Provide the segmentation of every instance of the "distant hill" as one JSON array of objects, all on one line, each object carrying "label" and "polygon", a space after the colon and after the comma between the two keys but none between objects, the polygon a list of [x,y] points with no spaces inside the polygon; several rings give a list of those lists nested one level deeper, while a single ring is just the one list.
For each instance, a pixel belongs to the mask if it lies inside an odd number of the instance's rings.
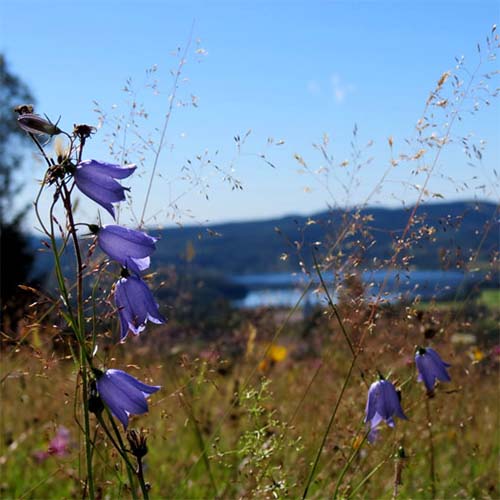
[{"label": "distant hill", "polygon": [[[394,254],[394,243],[400,237],[407,223],[412,207],[402,208],[383,208],[373,207],[358,211],[345,211],[337,209],[308,216],[289,216],[281,218],[257,221],[228,223],[205,227],[188,226],[149,232],[160,237],[152,264],[157,268],[174,265],[219,275],[237,275],[276,272],[297,271],[300,258],[310,262],[311,244],[321,242],[319,249],[325,252],[332,246],[342,228],[350,227],[341,249],[347,255],[359,254],[366,267],[370,267],[375,259],[378,268]],[[411,245],[408,251],[399,256],[411,256],[410,265],[417,269],[457,268],[477,253],[476,262],[480,265],[488,262],[499,249],[499,206],[489,202],[451,202],[427,204],[418,208],[415,224],[410,228],[410,233],[422,235],[419,241]],[[52,266],[50,253],[37,253],[36,270],[50,270]],[[40,238],[33,238],[33,248],[40,248]],[[297,255],[297,249],[302,249],[302,256]]]},{"label": "distant hill", "polygon": [[[205,270],[212,270],[225,274],[249,274],[297,270],[298,258],[310,259],[310,247],[315,242],[321,242],[320,249],[327,250],[337,238],[342,228],[349,227],[348,235],[342,246],[342,252],[358,252],[367,266],[377,258],[378,266],[393,255],[395,242],[401,236],[413,207],[403,208],[381,208],[373,207],[358,211],[333,210],[309,216],[289,216],[277,219],[219,224],[208,228],[195,227],[173,228],[161,231],[154,263],[160,267],[171,264],[186,265],[186,260],[192,260],[191,266]],[[408,234],[421,235],[402,256],[411,255],[410,265],[418,269],[457,268],[478,252],[476,262],[485,264],[499,249],[499,206],[489,202],[452,202],[427,204],[419,207],[414,224]],[[302,257],[297,256],[297,248],[302,249]]]}]

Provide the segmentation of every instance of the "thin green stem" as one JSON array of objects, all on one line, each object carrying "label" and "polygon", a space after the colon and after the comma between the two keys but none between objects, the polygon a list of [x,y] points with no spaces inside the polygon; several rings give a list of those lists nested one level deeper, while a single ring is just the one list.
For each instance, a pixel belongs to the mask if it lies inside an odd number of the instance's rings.
[{"label": "thin green stem", "polygon": [[113,429],[118,437],[120,444],[118,444],[106,425],[101,413],[97,415],[98,421],[113,445],[125,463],[129,480],[131,493],[134,500],[138,499],[135,489],[134,478],[133,474],[135,473],[133,466],[128,457],[118,428],[117,428],[112,416],[106,408],[106,410],[108,413],[108,417],[112,424]]},{"label": "thin green stem", "polygon": [[153,182],[155,177],[159,159],[162,151],[166,135],[176,98],[180,77],[182,73],[182,69],[186,61],[186,56],[191,44],[194,26],[194,22],[193,22],[188,39],[177,68],[175,75],[171,94],[169,100],[169,104],[162,130],[158,147],[155,156],[152,170],[148,185],[145,199],[140,220],[139,227],[143,226],[145,222],[145,216],[152,189]]},{"label": "thin green stem", "polygon": [[324,434],[320,445],[316,454],[315,460],[310,472],[302,497],[303,500],[306,498],[311,484],[313,480],[320,458],[322,452],[324,447],[331,428],[335,419],[341,401],[350,379],[357,357],[358,356],[354,355],[351,361],[351,363],[340,393],[338,397],[333,410],[328,424]]},{"label": "thin green stem", "polygon": [[82,374],[82,399],[84,414],[84,431],[86,455],[87,473],[87,482],[89,490],[89,497],[94,500],[95,497],[92,461],[92,444],[90,434],[90,419],[88,405],[88,381],[87,364],[84,353],[84,348],[80,350],[80,359]]},{"label": "thin green stem", "polygon": [[357,356],[353,343],[344,325],[337,308],[334,303],[331,297],[327,286],[324,280],[318,263],[316,257],[314,250],[312,253],[314,264],[314,266],[320,280],[320,282],[325,293],[329,306],[332,310],[339,324],[344,337],[348,345],[352,355],[355,357]]},{"label": "thin green stem", "polygon": [[337,498],[338,492],[341,485],[344,477],[347,471],[355,458],[360,451],[368,436],[370,431],[365,433],[362,441],[358,447],[354,449],[345,465],[344,466],[339,476],[333,496],[334,500]]},{"label": "thin green stem", "polygon": [[61,183],[62,191],[62,199],[66,212],[68,223],[69,231],[73,240],[74,251],[75,250],[77,278],[77,317],[76,328],[78,332],[77,336],[80,348],[80,367],[82,378],[82,404],[84,416],[84,430],[87,472],[87,479],[89,495],[91,499],[95,499],[95,493],[93,476],[92,455],[92,446],[90,424],[90,414],[88,405],[89,393],[89,377],[87,368],[87,364],[92,370],[92,359],[88,353],[86,345],[83,290],[83,262],[81,254],[77,232],[74,220],[72,206],[69,192],[64,179]]},{"label": "thin green stem", "polygon": [[[147,500],[149,499],[149,490],[145,482],[143,471],[139,476],[139,471],[135,469],[126,455],[127,450],[124,443],[119,430],[112,416],[108,409],[108,416],[111,423],[116,436],[120,447],[123,452],[122,455],[126,463],[128,469],[131,473],[135,474],[139,481],[139,483],[144,499]],[[129,473],[129,478],[131,477]]]},{"label": "thin green stem", "polygon": [[426,399],[426,404],[427,424],[429,432],[429,472],[431,487],[431,493],[432,499],[436,498],[436,488],[435,465],[435,455],[433,435],[431,414],[430,405],[430,399],[428,396]]},{"label": "thin green stem", "polygon": [[[206,445],[201,431],[197,420],[195,417],[193,409],[189,403],[185,400],[184,396],[180,392],[179,399],[187,414],[190,421],[191,421],[195,435],[196,440],[202,454],[203,460],[204,465],[210,480],[211,485],[213,489],[215,499],[217,496],[218,491],[212,472],[210,462],[208,456],[206,452]],[[186,389],[192,397],[192,389],[189,383]]]},{"label": "thin green stem", "polygon": [[376,466],[358,483],[356,487],[352,489],[347,498],[348,499],[353,497],[359,490],[361,488],[365,485],[378,470],[386,463],[389,458],[386,458]]},{"label": "thin green stem", "polygon": [[[291,426],[295,419],[317,377],[323,365],[319,364],[316,370],[308,384],[305,390],[288,423],[288,428]],[[267,472],[271,464],[271,456],[262,470],[259,476],[257,483],[261,483],[260,482]],[[283,443],[286,437],[286,433],[283,433],[281,436],[277,446],[277,451],[280,450]]]}]

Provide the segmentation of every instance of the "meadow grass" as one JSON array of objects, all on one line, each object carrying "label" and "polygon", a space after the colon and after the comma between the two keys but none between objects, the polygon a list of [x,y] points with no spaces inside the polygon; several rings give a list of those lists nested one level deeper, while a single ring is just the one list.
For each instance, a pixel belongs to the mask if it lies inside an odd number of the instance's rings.
[{"label": "meadow grass", "polygon": [[[146,427],[150,440],[145,469],[153,498],[300,498],[315,454],[350,362],[350,353],[334,320],[323,313],[314,321],[296,321],[282,329],[277,359],[264,355],[269,342],[269,333],[275,326],[272,315],[250,316],[234,339],[233,354],[229,354],[226,342],[176,342],[167,347],[158,345],[172,327],[155,329],[146,343],[137,339],[133,357],[120,346],[110,359],[123,355],[128,373],[139,372],[137,352],[141,352],[140,373],[162,385],[161,396],[155,399],[147,416],[133,418],[132,427]],[[377,321],[376,334],[370,336],[342,400],[335,422],[328,436],[308,495],[313,498],[332,498],[342,469],[350,463],[337,492],[346,499],[354,489],[355,498],[392,498],[398,464],[404,465],[398,494],[405,498],[430,498],[429,440],[424,387],[417,381],[409,343],[422,341],[419,319],[406,320],[404,308],[383,316]],[[74,399],[75,375],[72,363],[59,352],[51,355],[22,346],[4,358],[2,369],[2,400],[10,403],[3,408],[1,461],[3,498],[66,498],[80,495],[79,435],[74,424]],[[467,346],[450,346],[449,340],[458,326],[451,325],[433,341],[451,367],[452,383],[439,385],[431,404],[437,498],[495,498],[498,494],[499,411],[498,390],[499,353],[478,339],[485,358],[477,363]],[[373,368],[389,372],[403,390],[402,405],[410,421],[398,420],[395,430],[383,426],[378,440],[371,445],[362,440],[366,432],[363,422],[367,383],[373,378]],[[131,496],[126,475],[117,455],[99,428],[95,436],[94,473],[100,496],[112,498]],[[71,430],[72,446],[67,457],[51,457],[39,464],[33,452],[45,448],[60,424]],[[399,462],[394,458],[401,445],[407,458]]]}]

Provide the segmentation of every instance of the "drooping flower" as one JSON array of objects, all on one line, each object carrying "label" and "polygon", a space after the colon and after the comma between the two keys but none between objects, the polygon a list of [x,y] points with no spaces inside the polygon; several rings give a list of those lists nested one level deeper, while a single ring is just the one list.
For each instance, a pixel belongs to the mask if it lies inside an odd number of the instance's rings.
[{"label": "drooping flower", "polygon": [[36,114],[30,113],[25,113],[20,115],[17,119],[18,124],[21,128],[27,132],[34,134],[40,135],[44,134],[52,136],[61,133],[61,130],[54,124],[47,119],[45,119],[40,116]]},{"label": "drooping flower", "polygon": [[147,413],[148,409],[146,398],[160,389],[160,386],[151,386],[143,383],[121,370],[113,369],[108,369],[104,373],[100,372],[98,375],[96,384],[99,395],[104,402],[115,417],[119,419],[126,430],[129,417],[132,413],[138,415]]},{"label": "drooping flower", "polygon": [[125,340],[129,330],[136,335],[140,334],[146,327],[147,320],[157,324],[165,323],[166,319],[160,314],[158,306],[146,284],[138,277],[131,275],[125,270],[122,274],[122,278],[115,284],[115,303],[118,309],[120,321],[121,333],[121,342]]},{"label": "drooping flower", "polygon": [[79,163],[74,171],[74,176],[75,182],[79,190],[91,199],[103,207],[115,218],[115,213],[112,203],[119,202],[125,200],[125,191],[130,189],[122,186],[114,179],[123,179],[129,177],[136,169],[136,165],[131,165],[124,167],[94,160],[89,160]]},{"label": "drooping flower", "polygon": [[139,231],[129,229],[116,225],[109,225],[101,227],[91,225],[90,230],[98,235],[98,245],[110,258],[116,261],[129,270],[137,274],[149,267],[150,263],[150,255],[155,251],[157,239]]},{"label": "drooping flower", "polygon": [[451,365],[443,361],[437,352],[431,348],[427,348],[417,347],[415,355],[415,361],[418,372],[418,380],[423,381],[429,394],[433,393],[436,380],[449,382],[451,379],[446,369],[450,367]]},{"label": "drooping flower", "polygon": [[369,388],[366,409],[365,422],[370,422],[370,433],[368,437],[369,441],[373,441],[376,436],[376,427],[384,420],[391,427],[395,426],[393,415],[403,419],[407,419],[401,407],[399,396],[393,384],[386,380],[382,379],[373,383]]}]

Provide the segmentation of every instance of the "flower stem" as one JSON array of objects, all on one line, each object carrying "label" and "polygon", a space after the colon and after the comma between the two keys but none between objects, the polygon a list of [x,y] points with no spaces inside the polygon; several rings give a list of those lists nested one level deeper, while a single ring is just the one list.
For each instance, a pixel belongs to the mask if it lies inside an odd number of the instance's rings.
[{"label": "flower stem", "polygon": [[430,398],[426,397],[426,402],[427,424],[429,432],[429,473],[431,485],[431,496],[433,500],[436,496],[436,489],[435,466],[435,455],[433,435],[431,414],[430,405]]},{"label": "flower stem", "polygon": [[[137,495],[135,490],[134,479],[133,475],[135,472],[133,466],[128,458],[126,454],[126,450],[118,428],[117,428],[112,416],[110,415],[108,410],[108,417],[112,425],[114,431],[117,436],[119,444],[115,439],[109,430],[103,418],[101,413],[97,417],[103,429],[113,445],[126,464],[127,473],[130,484],[131,493],[133,500],[137,500]],[[142,490],[142,484],[141,487]]]},{"label": "flower stem", "polygon": [[80,368],[82,376],[82,404],[84,416],[84,431],[87,471],[87,480],[90,498],[95,499],[92,460],[92,445],[90,427],[90,418],[88,405],[89,385],[89,378],[87,368],[87,364],[92,369],[92,360],[87,351],[85,333],[84,305],[83,294],[83,264],[76,227],[73,216],[72,206],[69,192],[66,184],[63,179],[61,184],[62,190],[62,197],[67,217],[69,231],[73,240],[74,251],[75,250],[77,278],[77,310],[76,333],[80,348]]},{"label": "flower stem", "polygon": [[81,348],[80,355],[80,360],[82,372],[82,393],[84,416],[84,431],[86,455],[87,473],[87,482],[89,490],[89,496],[91,499],[95,499],[92,462],[92,444],[90,434],[90,422],[88,404],[88,381],[87,366],[83,350]]},{"label": "flower stem", "polygon": [[362,441],[358,447],[354,449],[346,463],[343,468],[338,478],[334,493],[333,498],[335,500],[337,497],[339,489],[342,483],[342,481],[347,471],[357,455],[360,451],[368,436],[370,431],[365,433]]},{"label": "flower stem", "polygon": [[316,257],[315,253],[313,250],[312,255],[316,272],[317,273],[326,296],[330,308],[332,309],[341,329],[343,335],[354,358],[357,356],[353,343],[344,325],[337,308],[333,302],[328,289],[324,280],[318,263]]},{"label": "flower stem", "polygon": [[310,472],[307,482],[306,486],[303,493],[302,498],[304,500],[307,496],[309,488],[313,480],[320,458],[321,454],[334,421],[341,401],[350,379],[357,357],[356,355],[352,358],[350,366],[340,393],[338,397],[330,418],[329,422],[326,429],[321,443],[316,454],[315,460]]},{"label": "flower stem", "polygon": [[191,45],[194,26],[194,22],[193,22],[186,45],[179,61],[177,69],[174,74],[174,79],[172,89],[169,100],[169,104],[160,137],[160,141],[156,151],[153,166],[150,177],[143,207],[140,220],[139,227],[143,226],[145,222],[145,217],[148,204],[150,198],[151,192],[157,169],[160,156],[165,142],[166,134],[172,114],[176,99],[176,96],[179,84],[179,80],[182,73],[182,69],[186,61],[187,54]]},{"label": "flower stem", "polygon": [[144,499],[147,500],[149,499],[148,487],[147,486],[144,479],[143,465],[142,458],[137,457],[138,466],[137,475],[140,484]]},{"label": "flower stem", "polygon": [[[131,483],[132,487],[133,483],[131,474],[135,474],[139,481],[139,483],[144,499],[147,500],[149,499],[149,490],[145,482],[144,475],[142,467],[142,462],[136,471],[132,464],[126,455],[127,451],[119,430],[112,416],[108,413],[109,418],[112,424],[113,429],[117,437],[119,445],[114,444],[119,452],[121,448],[121,453],[122,457],[126,463],[129,472],[129,476]],[[134,491],[134,498],[138,497],[136,496]]]}]

